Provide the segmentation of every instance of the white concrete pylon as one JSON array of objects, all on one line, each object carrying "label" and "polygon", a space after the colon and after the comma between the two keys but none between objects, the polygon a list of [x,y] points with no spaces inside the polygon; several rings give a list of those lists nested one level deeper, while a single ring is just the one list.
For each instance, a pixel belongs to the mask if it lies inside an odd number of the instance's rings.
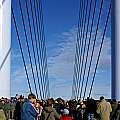
[{"label": "white concrete pylon", "polygon": [[[9,50],[10,50],[11,40],[11,0],[0,0],[0,65],[1,65]],[[0,71],[0,99],[1,97],[5,97],[9,98],[10,96],[10,52],[6,59],[3,66],[2,67]]]},{"label": "white concrete pylon", "polygon": [[112,98],[119,100],[120,100],[120,0],[112,0],[112,17],[111,15],[112,21],[112,44],[111,43],[112,47],[112,85],[111,83],[112,89]]}]

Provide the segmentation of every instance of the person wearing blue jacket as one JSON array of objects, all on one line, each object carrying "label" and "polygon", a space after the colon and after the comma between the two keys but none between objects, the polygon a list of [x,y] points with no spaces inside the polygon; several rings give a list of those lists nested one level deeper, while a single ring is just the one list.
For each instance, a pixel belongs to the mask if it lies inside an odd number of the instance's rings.
[{"label": "person wearing blue jacket", "polygon": [[31,93],[31,94],[28,95],[28,99],[25,99],[23,106],[21,110],[21,120],[36,120],[38,113],[36,109],[35,108],[36,100],[36,96],[35,95]]}]

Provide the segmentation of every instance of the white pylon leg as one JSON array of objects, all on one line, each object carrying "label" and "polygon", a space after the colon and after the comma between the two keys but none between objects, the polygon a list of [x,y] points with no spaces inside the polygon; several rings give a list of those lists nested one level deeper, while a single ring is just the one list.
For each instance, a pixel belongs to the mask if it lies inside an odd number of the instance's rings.
[{"label": "white pylon leg", "polygon": [[111,15],[112,21],[112,44],[111,43],[112,47],[112,85],[111,83],[112,89],[112,98],[114,98],[118,100],[120,100],[120,0],[112,0],[112,17]]},{"label": "white pylon leg", "polygon": [[2,67],[1,66],[0,75],[0,97],[5,97],[9,98],[10,96],[10,51],[8,55],[8,52],[10,50],[11,40],[11,0],[0,0],[0,67],[2,63],[3,63],[4,59],[6,56],[7,54],[7,57]]}]

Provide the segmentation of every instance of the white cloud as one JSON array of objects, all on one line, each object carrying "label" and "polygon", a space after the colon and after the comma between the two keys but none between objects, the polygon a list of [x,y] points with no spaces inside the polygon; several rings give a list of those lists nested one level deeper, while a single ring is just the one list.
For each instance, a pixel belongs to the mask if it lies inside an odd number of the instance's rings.
[{"label": "white cloud", "polygon": [[[54,92],[54,94],[56,97],[58,93],[63,95],[64,97],[64,93],[62,91],[63,88],[66,89],[66,93],[70,96],[72,90],[70,89],[72,88],[68,86],[71,85],[72,85],[73,75],[73,70],[74,60],[75,50],[76,34],[76,30],[75,28],[67,32],[61,34],[61,38],[63,42],[57,45],[59,46],[59,47],[55,49],[62,49],[62,51],[59,55],[55,56],[52,57],[52,54],[48,60],[48,64],[52,62],[52,63],[49,68],[49,77],[52,78],[54,78],[54,84],[56,87],[57,88],[53,88],[53,93],[55,90],[56,94],[56,96]],[[111,69],[111,54],[108,52],[112,49],[111,48],[110,46],[111,42],[110,38],[105,38],[104,43],[103,50],[102,48],[101,58],[98,67],[99,74],[100,73],[104,72],[102,71],[108,71],[106,70]],[[93,74],[96,62],[97,56],[98,56],[98,52],[100,45],[102,34],[101,30],[100,32],[99,30],[98,34],[95,48],[94,52],[93,61],[91,69],[91,75]],[[92,46],[94,38],[94,33],[92,33],[92,43],[90,47],[90,51],[92,50]],[[89,52],[88,61],[90,61],[90,58],[91,52]],[[86,68],[87,68],[86,73],[87,73],[89,63]],[[106,87],[108,88],[104,87],[107,89],[111,87],[110,86]],[[97,90],[99,95],[99,93],[102,91]],[[64,84],[66,81],[68,85]],[[52,79],[51,79],[51,83],[52,85],[52,81],[53,83]],[[85,54],[84,58],[86,56],[86,52]],[[109,96],[108,93],[107,95]],[[102,73],[101,75],[103,75]],[[62,84],[62,88],[61,86]],[[85,61],[85,58],[84,59]]]},{"label": "white cloud", "polygon": [[[54,45],[57,47],[52,47],[54,46],[53,44],[49,44],[50,50],[54,49],[48,56],[48,66],[49,74],[50,86],[50,90],[52,97],[56,97],[60,96],[66,98],[70,98],[71,96],[72,91],[71,86],[72,86],[74,62],[75,52],[76,34],[76,29],[75,27],[73,28],[67,32],[60,33],[62,34],[58,36],[58,40],[55,41],[59,41]],[[110,38],[107,38],[105,37],[104,45],[102,51],[101,58],[99,64],[97,73],[101,74],[102,75],[107,71],[110,69],[111,69],[111,52],[110,54],[111,46],[111,42]],[[20,67],[16,72],[15,70],[12,77],[13,81],[13,86],[16,87],[15,85],[23,84],[24,83],[26,79],[24,70],[25,69]],[[92,66],[91,69],[91,76],[93,72],[95,66],[96,58],[98,54],[99,47],[102,34],[102,33],[100,30],[97,39],[97,43],[95,47],[95,49]],[[102,86],[104,85],[99,86],[97,83],[94,90],[94,95],[99,94],[104,94],[108,97],[110,93],[105,93],[106,89],[108,92],[110,88],[109,84],[107,87]],[[89,53],[88,60],[89,62],[91,53]],[[92,42],[93,44],[93,40],[94,36],[92,36]],[[27,65],[29,69],[31,65]],[[104,92],[100,90],[104,88]],[[91,44],[90,50],[92,49],[92,45]],[[19,57],[19,55],[17,56],[15,55],[14,57]],[[31,74],[30,69],[29,70],[29,74]],[[87,69],[88,71],[88,63],[87,65]],[[95,34],[93,33],[92,33],[93,35]],[[86,52],[85,55],[86,57]],[[97,91],[98,93],[95,92]],[[87,71],[85,72],[87,73]],[[106,77],[105,79],[107,79]],[[98,82],[97,80],[96,82]],[[89,34],[88,35],[89,37]],[[102,73],[103,71],[103,74]],[[16,89],[17,91],[17,88]]]}]

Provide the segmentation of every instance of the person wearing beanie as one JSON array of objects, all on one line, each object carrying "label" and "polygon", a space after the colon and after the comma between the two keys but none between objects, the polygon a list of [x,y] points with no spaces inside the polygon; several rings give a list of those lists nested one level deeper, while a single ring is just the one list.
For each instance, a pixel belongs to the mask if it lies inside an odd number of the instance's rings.
[{"label": "person wearing beanie", "polygon": [[60,119],[61,120],[72,120],[72,118],[73,117],[69,116],[69,110],[67,109],[65,109],[62,111],[63,113]]}]

